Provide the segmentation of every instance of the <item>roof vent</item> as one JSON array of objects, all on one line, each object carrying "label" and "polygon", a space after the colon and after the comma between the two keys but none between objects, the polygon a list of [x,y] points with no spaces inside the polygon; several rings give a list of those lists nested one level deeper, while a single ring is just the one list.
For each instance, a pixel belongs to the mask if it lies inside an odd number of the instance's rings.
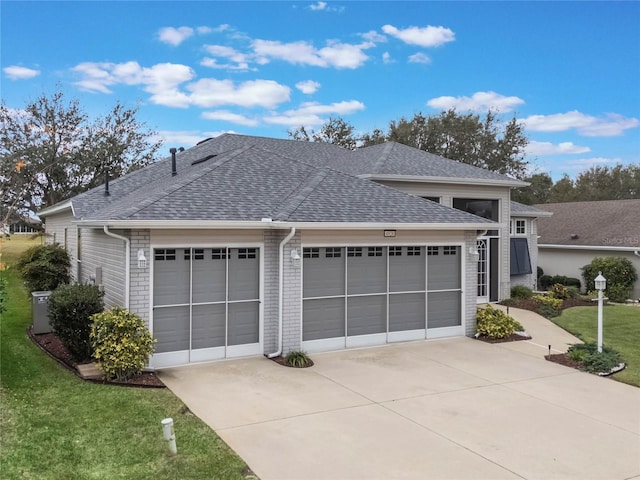
[{"label": "roof vent", "polygon": [[208,141],[213,139],[213,137],[208,137],[210,138],[207,138],[197,143],[196,145],[199,145],[204,143]]},{"label": "roof vent", "polygon": [[208,160],[217,156],[216,154],[212,154],[193,161],[191,164],[192,166],[195,165],[202,163]]},{"label": "roof vent", "polygon": [[570,237],[573,240],[575,240],[579,238],[579,235],[574,233],[575,234],[571,234]]},{"label": "roof vent", "polygon": [[177,149],[175,148],[170,148],[170,152],[172,157],[172,176],[176,176],[177,175],[176,156]]},{"label": "roof vent", "polygon": [[109,185],[109,176],[108,172],[105,172],[105,188],[104,195],[106,196],[110,196]]},{"label": "roof vent", "polygon": [[178,151],[181,152],[185,151],[185,148],[183,147],[179,147]]}]

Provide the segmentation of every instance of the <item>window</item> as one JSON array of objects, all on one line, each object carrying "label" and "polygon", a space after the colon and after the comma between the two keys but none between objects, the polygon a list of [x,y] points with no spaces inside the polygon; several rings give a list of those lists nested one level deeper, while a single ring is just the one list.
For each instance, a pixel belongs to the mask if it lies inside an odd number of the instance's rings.
[{"label": "window", "polygon": [[215,248],[213,249],[212,250],[212,259],[215,260],[220,260],[224,259],[225,261],[228,257],[226,248]]},{"label": "window", "polygon": [[407,256],[420,256],[421,254],[421,247],[417,246],[410,246],[408,247],[407,248]]},{"label": "window", "polygon": [[238,259],[255,259],[257,250],[256,248],[242,248],[238,249]]},{"label": "window", "polygon": [[[196,260],[203,260],[204,258],[204,249],[193,249],[193,259]],[[184,252],[184,259],[187,260],[191,260],[191,249],[185,249]]]},{"label": "window", "polygon": [[350,257],[362,257],[362,247],[348,247],[347,252],[347,256]]},{"label": "window", "polygon": [[157,249],[156,248],[154,257],[156,261],[163,261],[176,260],[176,250],[174,249]]},{"label": "window", "polygon": [[341,256],[342,249],[338,247],[327,247],[325,251],[325,257],[328,258],[340,258]]},{"label": "window", "polygon": [[371,256],[381,257],[382,255],[382,251],[383,247],[368,247],[368,256],[373,257]]},{"label": "window", "polygon": [[432,246],[428,246],[427,249],[427,255],[430,256],[437,256],[439,253],[439,247]]},{"label": "window", "polygon": [[457,253],[457,247],[455,246],[444,246],[443,249],[443,255],[456,255]]},{"label": "window", "polygon": [[526,235],[526,220],[522,219],[516,219],[515,222],[515,234],[518,235]]},{"label": "window", "polygon": [[393,247],[389,247],[389,256],[401,256],[402,254],[402,247],[396,246],[391,246]]},{"label": "window", "polygon": [[303,251],[303,258],[319,258],[319,248],[304,248]]},{"label": "window", "polygon": [[464,211],[481,217],[495,221],[499,221],[499,200],[483,199],[476,199],[454,198],[453,201],[453,208]]}]

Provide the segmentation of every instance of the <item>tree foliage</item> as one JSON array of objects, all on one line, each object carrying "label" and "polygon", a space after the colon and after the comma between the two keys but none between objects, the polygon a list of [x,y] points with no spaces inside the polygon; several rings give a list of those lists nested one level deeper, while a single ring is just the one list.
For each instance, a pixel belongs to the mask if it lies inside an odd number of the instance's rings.
[{"label": "tree foliage", "polygon": [[354,133],[355,127],[340,117],[330,117],[328,121],[322,125],[318,132],[312,129],[308,131],[303,125],[297,129],[288,131],[288,136],[294,140],[330,143],[351,150],[355,150],[357,146],[358,140]]},{"label": "tree foliage", "polygon": [[107,172],[114,178],[153,161],[161,143],[153,140],[154,132],[147,129],[145,125],[137,120],[137,108],[128,108],[118,103],[104,116],[91,120],[76,100],[68,100],[61,91],[48,96],[44,94],[27,104],[23,110],[16,110],[8,107],[3,103],[0,107],[0,191],[2,198],[2,224],[16,215],[25,216],[44,207],[52,205],[102,183]]},{"label": "tree foliage", "polygon": [[546,173],[537,173],[523,178],[522,180],[530,183],[528,187],[523,187],[513,190],[511,194],[512,200],[529,205],[540,203],[547,203],[549,199],[551,189],[554,184],[550,175]]}]

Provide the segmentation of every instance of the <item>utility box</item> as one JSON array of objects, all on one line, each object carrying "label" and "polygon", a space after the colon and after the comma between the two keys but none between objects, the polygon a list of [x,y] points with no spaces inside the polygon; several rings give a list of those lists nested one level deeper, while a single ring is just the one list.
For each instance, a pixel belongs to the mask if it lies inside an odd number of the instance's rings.
[{"label": "utility box", "polygon": [[52,291],[34,291],[32,294],[32,332],[35,334],[39,334],[50,333],[52,330],[49,321],[48,301]]}]

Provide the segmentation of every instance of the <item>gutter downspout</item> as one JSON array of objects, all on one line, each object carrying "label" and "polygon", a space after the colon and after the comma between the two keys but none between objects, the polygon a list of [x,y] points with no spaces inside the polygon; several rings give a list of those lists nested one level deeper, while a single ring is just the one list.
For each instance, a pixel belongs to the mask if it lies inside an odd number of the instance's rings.
[{"label": "gutter downspout", "polygon": [[106,224],[104,227],[104,232],[107,236],[124,241],[125,243],[125,303],[124,308],[128,310],[129,309],[130,295],[130,239],[124,236],[119,235],[109,231],[109,228]]},{"label": "gutter downspout", "polygon": [[283,348],[283,340],[282,336],[283,330],[283,308],[284,286],[284,280],[283,276],[284,266],[284,247],[296,233],[296,227],[294,226],[286,237],[279,243],[279,285],[278,312],[278,349],[277,351],[267,355],[267,358],[273,358],[281,355]]}]

